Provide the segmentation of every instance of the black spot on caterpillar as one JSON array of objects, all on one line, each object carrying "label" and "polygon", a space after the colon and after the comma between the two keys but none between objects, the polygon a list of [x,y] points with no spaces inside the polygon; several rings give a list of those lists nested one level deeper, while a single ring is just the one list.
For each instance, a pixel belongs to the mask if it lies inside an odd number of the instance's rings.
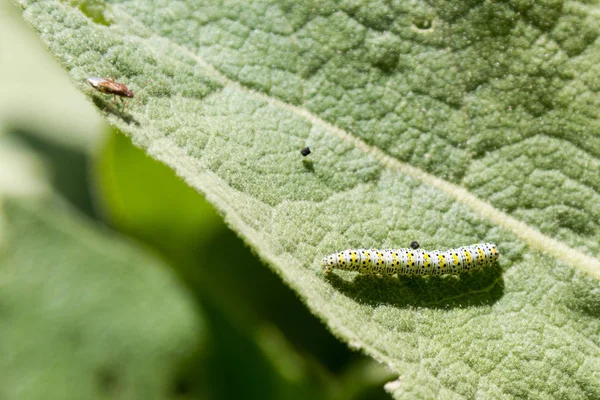
[{"label": "black spot on caterpillar", "polygon": [[500,256],[496,245],[491,243],[483,243],[442,251],[430,251],[409,248],[380,250],[376,249],[350,249],[332,254],[322,259],[322,265],[325,275],[334,269],[357,271],[361,274],[384,276],[400,275],[410,276],[457,274],[484,267],[493,264]]}]

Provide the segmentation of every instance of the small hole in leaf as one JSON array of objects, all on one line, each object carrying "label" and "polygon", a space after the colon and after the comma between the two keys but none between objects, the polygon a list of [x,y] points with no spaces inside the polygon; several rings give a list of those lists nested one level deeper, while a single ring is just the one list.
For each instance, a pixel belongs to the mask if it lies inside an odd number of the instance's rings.
[{"label": "small hole in leaf", "polygon": [[428,30],[432,28],[433,22],[431,19],[421,19],[419,20],[413,22],[413,23],[416,28],[420,30]]},{"label": "small hole in leaf", "polygon": [[112,22],[111,13],[109,12],[105,3],[101,1],[95,0],[84,0],[75,2],[80,11],[88,17],[95,23],[100,24],[106,26],[110,26]]}]

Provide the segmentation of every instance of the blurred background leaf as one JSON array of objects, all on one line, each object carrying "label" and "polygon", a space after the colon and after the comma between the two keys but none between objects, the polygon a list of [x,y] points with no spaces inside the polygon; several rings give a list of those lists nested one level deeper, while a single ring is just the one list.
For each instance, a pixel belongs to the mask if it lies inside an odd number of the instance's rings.
[{"label": "blurred background leaf", "polygon": [[2,305],[0,337],[3,357],[0,362],[0,392],[2,398],[57,399],[143,398],[152,399],[173,398],[180,364],[198,350],[202,334],[199,311],[188,294],[160,262],[118,236],[99,231],[57,198],[11,201],[5,203],[4,211],[7,236],[4,248],[0,256],[0,301]]}]

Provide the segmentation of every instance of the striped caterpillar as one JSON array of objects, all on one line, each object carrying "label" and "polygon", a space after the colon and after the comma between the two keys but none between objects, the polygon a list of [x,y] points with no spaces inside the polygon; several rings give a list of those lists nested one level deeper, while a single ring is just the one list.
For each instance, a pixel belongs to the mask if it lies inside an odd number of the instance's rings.
[{"label": "striped caterpillar", "polygon": [[499,253],[496,245],[491,243],[483,243],[442,251],[428,251],[416,248],[388,249],[384,250],[372,249],[350,249],[329,255],[323,258],[321,264],[326,274],[335,269],[357,271],[361,274],[383,276],[401,275],[406,276],[414,276],[456,274],[484,267],[493,263],[499,258]]}]

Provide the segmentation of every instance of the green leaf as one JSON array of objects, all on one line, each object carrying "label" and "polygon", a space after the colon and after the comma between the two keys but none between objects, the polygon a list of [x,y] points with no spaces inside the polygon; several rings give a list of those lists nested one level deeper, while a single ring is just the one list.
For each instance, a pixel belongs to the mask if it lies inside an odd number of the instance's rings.
[{"label": "green leaf", "polygon": [[167,399],[175,397],[181,368],[197,350],[205,333],[195,304],[165,265],[126,239],[102,230],[78,213],[52,192],[47,165],[32,151],[23,146],[22,142],[0,131],[0,353],[0,399],[92,399],[125,398]]},{"label": "green leaf", "polygon": [[[191,186],[204,193],[235,229],[340,337],[390,366],[401,378],[387,387],[397,398],[526,397],[586,398],[600,396],[599,254],[600,250],[600,127],[597,115],[599,82],[598,11],[595,5],[555,1],[490,3],[473,2],[397,3],[256,1],[244,2],[164,3],[140,1],[108,4],[84,15],[86,8],[53,1],[21,2],[25,15],[80,89],[84,89],[110,122],[128,134],[153,157],[171,166]],[[339,273],[326,280],[318,267],[321,256],[346,247],[401,247],[417,239],[424,248],[444,248],[484,241],[497,242],[503,255],[499,267],[455,278],[378,280]],[[137,94],[125,109],[106,96],[91,91],[84,79],[89,76],[116,77]],[[308,145],[314,153],[304,159],[298,151]]]},{"label": "green leaf", "polygon": [[134,398],[160,399],[173,398],[179,369],[197,347],[202,331],[195,306],[163,264],[121,238],[99,232],[55,197],[4,200],[2,210],[4,234],[0,249],[0,301],[2,305],[0,339],[3,356],[0,361],[0,397],[9,399],[24,398],[32,399],[51,398],[69,399]]}]

